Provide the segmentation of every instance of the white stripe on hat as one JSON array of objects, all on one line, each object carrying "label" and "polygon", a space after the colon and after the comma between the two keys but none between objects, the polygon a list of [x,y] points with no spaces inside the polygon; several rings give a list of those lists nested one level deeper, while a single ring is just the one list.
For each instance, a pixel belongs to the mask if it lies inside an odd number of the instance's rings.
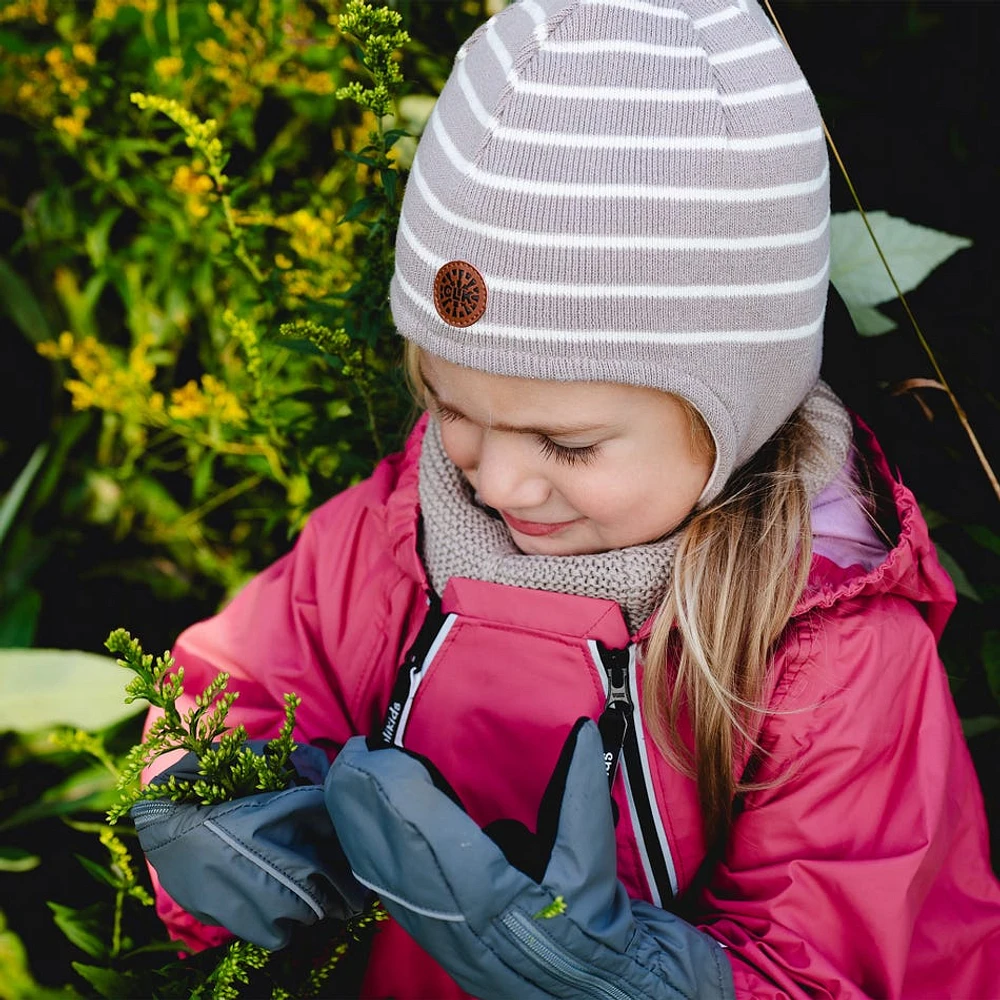
[{"label": "white stripe on hat", "polygon": [[[705,51],[695,46],[667,46],[630,40],[597,39],[560,42],[547,41],[540,45],[540,52],[573,55],[596,54],[624,54],[647,55],[666,58],[693,59],[706,59]],[[709,65],[718,65],[762,54],[781,47],[781,39],[771,38],[746,46],[721,52],[707,57]]]},{"label": "white stripe on hat", "polygon": [[[630,329],[595,330],[576,328],[569,329],[502,326],[479,321],[470,330],[470,335],[477,338],[503,338],[531,342],[586,342],[590,341],[631,345],[638,340],[644,343],[690,345],[740,343],[759,343],[763,344],[807,339],[816,335],[822,328],[825,312],[825,308],[816,319],[805,325],[792,328],[765,330],[737,330],[731,329],[696,331],[640,330]],[[432,304],[415,290],[397,269],[394,279],[413,304],[432,319],[436,328],[445,326]]]},{"label": "white stripe on hat", "polygon": [[742,47],[710,55],[707,60],[711,65],[716,66],[743,59],[747,59],[760,54],[782,48],[783,44],[779,37],[775,37]]},{"label": "white stripe on hat", "polygon": [[583,5],[590,6],[602,5],[671,19],[686,20],[687,16],[684,12],[673,8],[665,8],[640,0],[583,0]]},{"label": "white stripe on hat", "polygon": [[[614,298],[678,299],[731,299],[765,297],[790,297],[814,289],[826,278],[829,262],[828,257],[817,272],[804,278],[771,283],[718,285],[668,284],[645,285],[631,282],[614,284],[564,283],[522,280],[481,272],[488,291],[501,291],[541,298],[599,299]],[[400,219],[399,232],[421,260],[435,272],[450,259],[433,252],[418,239],[405,219]]]},{"label": "white stripe on hat", "polygon": [[[470,109],[484,127],[500,140],[560,148],[636,148],[641,149],[762,151],[823,141],[823,131],[818,126],[808,130],[763,136],[733,138],[723,135],[688,136],[604,135],[524,130],[505,126],[485,110],[462,63],[455,69],[459,85]],[[670,99],[668,91],[647,91],[638,89],[605,87],[566,87],[559,84],[525,84],[516,88],[524,92],[571,99],[628,101],[645,100],[661,101]],[[690,100],[694,91],[679,91],[680,100]],[[717,99],[715,91],[706,91]]]},{"label": "white stripe on hat", "polygon": [[495,241],[528,247],[563,247],[571,249],[591,249],[603,251],[751,251],[765,249],[777,249],[810,244],[825,236],[829,223],[830,213],[828,208],[820,223],[809,229],[793,232],[741,237],[658,236],[642,235],[631,236],[591,235],[506,229],[481,223],[452,211],[439,200],[424,177],[418,162],[414,162],[408,183],[414,184],[431,211],[447,224]]},{"label": "white stripe on hat", "polygon": [[[431,114],[432,131],[453,166],[462,173],[486,187],[507,191],[566,198],[580,197],[626,199],[638,198],[663,201],[741,202],[759,202],[814,193],[822,189],[828,180],[828,167],[826,163],[817,178],[764,188],[702,188],[661,185],[611,184],[597,184],[549,182],[490,173],[481,169],[463,156],[447,134],[437,114]],[[823,135],[819,127],[809,131]]]},{"label": "white stripe on hat", "polygon": [[740,10],[736,7],[730,7],[714,14],[708,15],[693,21],[693,27],[697,30],[701,30],[722,22],[727,21],[739,16]]},{"label": "white stripe on hat", "polygon": [[627,40],[598,39],[592,40],[557,42],[547,41],[540,46],[540,52],[559,54],[632,54],[687,59],[705,59],[704,51],[692,46],[670,46]]},{"label": "white stripe on hat", "polygon": [[513,75],[513,60],[496,31],[494,21],[490,20],[487,24],[486,35],[487,41],[491,49],[494,53],[508,79]]}]

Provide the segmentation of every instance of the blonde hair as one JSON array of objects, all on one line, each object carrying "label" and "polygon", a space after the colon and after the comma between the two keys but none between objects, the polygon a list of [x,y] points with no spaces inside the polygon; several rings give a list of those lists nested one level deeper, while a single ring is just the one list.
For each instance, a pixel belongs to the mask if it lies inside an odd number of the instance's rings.
[{"label": "blonde hair", "polygon": [[[805,583],[811,556],[810,503],[799,473],[805,457],[820,444],[801,408],[788,419],[749,461],[734,474],[720,498],[682,524],[670,589],[656,614],[652,631],[643,648],[643,695],[647,727],[659,748],[681,772],[695,776],[707,843],[715,843],[728,832],[735,796],[756,786],[738,779],[734,769],[760,750],[754,734],[763,710],[761,700],[774,645],[786,626]],[[418,406],[427,407],[427,392],[420,369],[420,348],[407,340],[404,357],[406,380]],[[696,408],[679,396],[689,414],[693,448],[701,455],[715,453],[710,431]],[[693,735],[693,746],[685,744],[680,723],[686,711]]]},{"label": "blonde hair", "polygon": [[[669,591],[660,608],[644,650],[643,688],[647,725],[657,745],[682,772],[695,776],[707,844],[718,844],[728,833],[736,795],[758,787],[735,773],[762,752],[755,734],[764,711],[762,697],[774,649],[805,587],[811,556],[810,501],[799,472],[806,457],[821,443],[801,407],[783,424],[746,465],[737,470],[720,498],[705,510],[695,513],[682,530]],[[681,734],[681,719],[686,713],[692,731],[694,744],[688,747]]]}]

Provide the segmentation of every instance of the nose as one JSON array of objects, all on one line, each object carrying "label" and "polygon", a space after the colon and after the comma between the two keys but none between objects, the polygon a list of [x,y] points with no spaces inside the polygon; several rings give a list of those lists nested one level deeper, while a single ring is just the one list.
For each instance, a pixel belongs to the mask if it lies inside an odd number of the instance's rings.
[{"label": "nose", "polygon": [[527,512],[542,505],[548,498],[551,486],[540,470],[531,451],[532,445],[525,435],[487,430],[482,436],[476,475],[476,489],[481,501],[494,509]]}]

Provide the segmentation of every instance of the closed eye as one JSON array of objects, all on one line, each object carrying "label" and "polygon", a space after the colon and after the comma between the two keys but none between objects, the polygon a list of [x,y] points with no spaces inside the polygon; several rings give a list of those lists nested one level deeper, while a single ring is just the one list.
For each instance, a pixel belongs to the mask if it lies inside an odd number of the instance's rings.
[{"label": "closed eye", "polygon": [[448,407],[436,400],[433,400],[433,407],[436,415],[440,422],[447,423],[465,419],[463,414]]},{"label": "closed eye", "polygon": [[[580,464],[588,464],[595,459],[598,449],[597,444],[578,447],[572,447],[559,444],[544,434],[536,434],[535,436],[544,457],[569,466]],[[450,423],[468,419],[463,414],[434,399],[433,403],[435,414],[441,423]]]},{"label": "closed eye", "polygon": [[570,447],[559,444],[548,437],[539,435],[538,440],[543,455],[565,465],[589,464],[595,459],[598,449],[598,445],[591,445],[579,447]]}]

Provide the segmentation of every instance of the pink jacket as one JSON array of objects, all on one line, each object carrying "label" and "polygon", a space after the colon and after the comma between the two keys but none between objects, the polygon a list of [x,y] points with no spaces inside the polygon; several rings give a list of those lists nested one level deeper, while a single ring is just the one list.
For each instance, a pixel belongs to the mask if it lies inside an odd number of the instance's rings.
[{"label": "pink jacket", "polygon": [[[857,435],[895,508],[900,530],[893,549],[873,568],[815,555],[807,590],[776,656],[762,741],[769,754],[756,779],[778,783],[747,795],[724,852],[690,888],[707,855],[694,783],[667,763],[638,725],[616,782],[619,876],[632,896],[666,906],[692,888],[683,902],[685,916],[727,947],[738,997],[990,997],[1000,991],[1000,887],[991,872],[982,800],[935,645],[954,603],[954,589],[939,565],[913,496],[892,474],[866,428]],[[597,718],[605,706],[608,682],[600,647],[633,649],[651,623],[631,637],[616,603],[453,578],[445,590],[436,623],[425,628],[428,584],[417,551],[419,425],[403,453],[383,461],[371,477],[316,510],[293,551],[255,578],[222,613],[185,631],[174,650],[194,694],[223,669],[240,695],[231,713],[254,736],[272,736],[280,723],[284,691],[302,694],[297,738],[335,752],[349,737],[388,727],[388,735],[434,760],[480,825],[505,816],[534,825],[536,807],[569,727],[581,714]],[[466,995],[391,921],[377,935],[363,996],[444,999]],[[219,942],[225,933],[196,923],[161,891],[157,908],[173,934],[196,948]],[[630,695],[640,704],[641,664],[628,658]]]}]

